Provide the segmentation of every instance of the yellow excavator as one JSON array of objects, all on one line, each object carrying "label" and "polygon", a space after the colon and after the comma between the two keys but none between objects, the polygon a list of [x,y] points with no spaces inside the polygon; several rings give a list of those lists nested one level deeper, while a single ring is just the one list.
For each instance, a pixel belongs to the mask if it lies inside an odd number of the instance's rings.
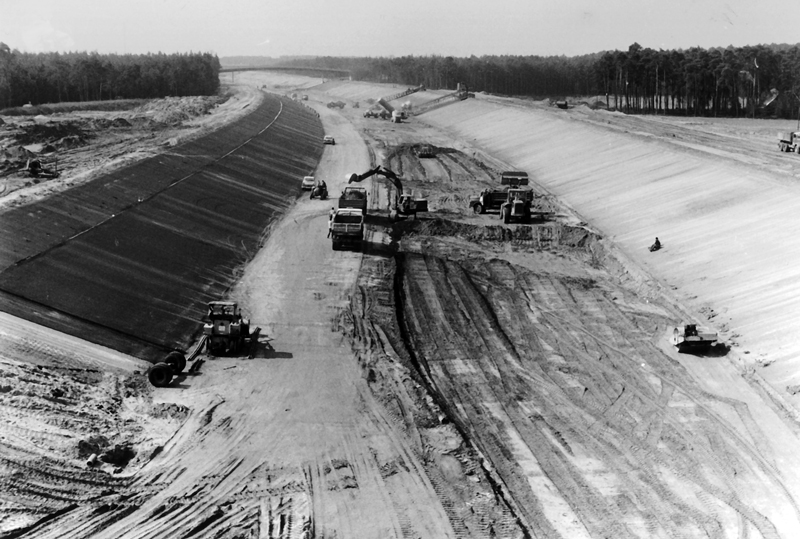
[{"label": "yellow excavator", "polygon": [[362,181],[373,176],[380,176],[392,183],[396,191],[394,206],[390,210],[390,216],[393,220],[412,215],[416,216],[418,212],[428,212],[428,203],[427,199],[421,198],[414,198],[413,194],[403,192],[402,180],[392,171],[382,167],[378,166],[362,174],[353,173],[348,176],[348,184]]}]

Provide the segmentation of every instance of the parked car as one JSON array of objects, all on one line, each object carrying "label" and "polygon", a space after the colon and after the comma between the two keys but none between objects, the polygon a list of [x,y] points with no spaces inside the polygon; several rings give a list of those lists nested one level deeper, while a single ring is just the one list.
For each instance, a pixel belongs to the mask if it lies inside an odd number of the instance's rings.
[{"label": "parked car", "polygon": [[301,189],[304,190],[310,190],[314,187],[315,183],[315,178],[312,176],[305,176],[302,180],[301,185]]},{"label": "parked car", "polygon": [[330,136],[325,136],[323,140],[323,144],[328,144],[335,145],[335,141],[334,137]]}]

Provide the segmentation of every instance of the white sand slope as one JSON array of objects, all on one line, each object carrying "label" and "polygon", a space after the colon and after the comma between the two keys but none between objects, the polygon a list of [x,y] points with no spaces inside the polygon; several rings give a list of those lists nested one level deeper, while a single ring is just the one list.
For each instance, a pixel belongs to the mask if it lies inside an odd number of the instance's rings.
[{"label": "white sand slope", "polygon": [[[800,288],[797,284],[800,271],[800,217],[796,214],[800,200],[800,187],[790,176],[767,172],[729,158],[738,154],[733,146],[727,158],[720,158],[719,152],[688,149],[692,141],[681,140],[679,145],[657,137],[598,127],[597,116],[613,119],[618,115],[595,112],[593,122],[580,121],[582,115],[474,99],[428,113],[424,120],[474,144],[514,166],[527,171],[539,182],[621,246],[622,250],[669,288],[703,323],[713,325],[747,361],[774,362],[769,368],[760,371],[778,390],[800,382]],[[651,254],[647,249],[657,235],[665,249]],[[797,157],[775,151],[776,159]]]}]

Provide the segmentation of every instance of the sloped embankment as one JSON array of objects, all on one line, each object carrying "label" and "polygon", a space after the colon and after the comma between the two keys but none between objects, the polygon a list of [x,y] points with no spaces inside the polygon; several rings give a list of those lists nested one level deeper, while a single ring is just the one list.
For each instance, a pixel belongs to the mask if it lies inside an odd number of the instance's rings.
[{"label": "sloped embankment", "polygon": [[321,154],[322,126],[314,111],[287,100],[269,96],[257,110],[235,123],[166,153],[133,165],[59,195],[0,215],[0,289],[4,294],[3,310],[139,357],[159,358],[163,349],[187,347],[203,315],[205,302],[221,297],[236,278],[237,272],[259,248],[267,226],[292,203],[297,193],[298,178],[314,170]]},{"label": "sloped embankment", "polygon": [[[793,285],[800,276],[800,251],[796,247],[800,224],[796,216],[796,201],[800,195],[797,179],[800,169],[795,155],[779,153],[772,143],[767,150],[762,138],[745,135],[755,129],[763,129],[756,121],[746,127],[722,119],[707,128],[700,124],[714,121],[710,119],[679,123],[670,119],[633,117],[600,111],[556,111],[513,102],[498,103],[474,99],[424,115],[424,120],[474,144],[491,154],[531,173],[541,184],[611,238],[648,273],[674,287],[681,302],[698,316],[705,314],[726,339],[762,361],[775,362],[765,374],[779,390],[797,383],[800,342],[795,337],[800,316],[800,289]],[[654,256],[645,250],[657,235],[666,247]],[[764,148],[757,161],[752,156],[756,148]]]}]

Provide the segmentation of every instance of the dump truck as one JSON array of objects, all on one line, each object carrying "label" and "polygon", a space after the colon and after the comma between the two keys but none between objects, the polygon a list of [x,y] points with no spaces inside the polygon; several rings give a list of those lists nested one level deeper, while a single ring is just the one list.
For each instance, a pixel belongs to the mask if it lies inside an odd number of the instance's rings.
[{"label": "dump truck", "polygon": [[787,133],[779,133],[778,137],[779,139],[778,146],[780,151],[785,152],[793,152],[800,153],[800,131]]},{"label": "dump truck", "polygon": [[367,193],[366,188],[362,187],[348,186],[343,191],[339,198],[338,205],[340,209],[350,208],[359,209],[366,215],[367,209]]},{"label": "dump truck", "polygon": [[531,218],[531,211],[534,194],[532,190],[513,188],[506,188],[502,189],[485,189],[477,196],[470,197],[469,206],[475,214],[482,214],[488,211],[498,211],[502,220],[506,223],[513,221],[529,222]]},{"label": "dump truck", "polygon": [[364,236],[364,213],[361,209],[349,207],[340,208],[331,216],[330,229],[330,235],[332,243],[332,249],[337,250],[346,245],[353,245],[360,246]]},{"label": "dump truck", "polygon": [[475,214],[483,214],[489,211],[498,211],[501,219],[507,224],[514,221],[528,223],[534,219],[546,219],[553,216],[553,212],[540,202],[545,198],[529,189],[509,188],[501,188],[499,189],[484,189],[479,195],[470,197],[469,206]]},{"label": "dump truck", "polygon": [[706,352],[718,341],[718,334],[710,329],[699,326],[695,324],[687,323],[674,328],[671,340],[672,344],[677,348],[679,352]]}]

